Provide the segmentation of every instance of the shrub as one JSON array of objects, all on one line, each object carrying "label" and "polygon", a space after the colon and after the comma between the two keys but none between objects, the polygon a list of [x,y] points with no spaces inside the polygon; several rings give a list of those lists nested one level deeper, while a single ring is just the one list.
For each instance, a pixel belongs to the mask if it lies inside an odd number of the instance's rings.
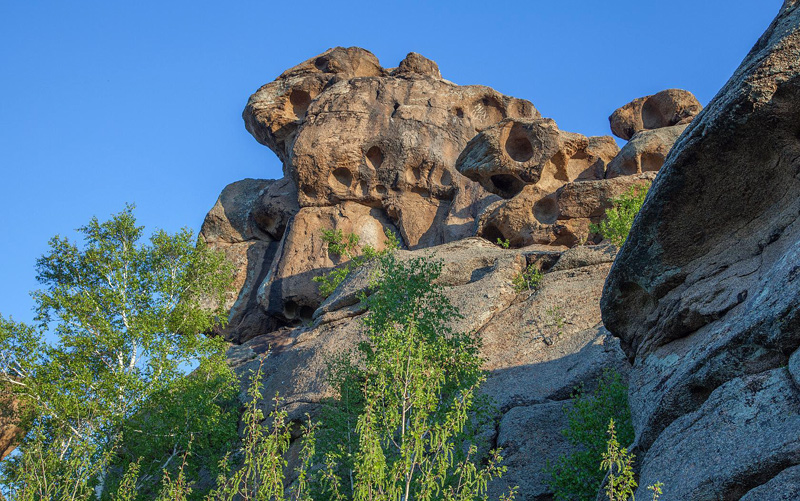
[{"label": "shrub", "polygon": [[606,210],[604,220],[598,225],[593,224],[589,227],[591,232],[600,234],[603,238],[608,240],[618,247],[622,246],[627,238],[636,215],[637,215],[643,204],[650,184],[645,185],[639,185],[633,186],[620,196],[611,199],[612,207]]},{"label": "shrub", "polygon": [[605,474],[598,467],[607,448],[606,432],[609,421],[613,419],[617,425],[619,440],[623,443],[632,443],[634,435],[627,399],[627,389],[619,374],[609,369],[602,374],[595,392],[587,393],[582,387],[578,387],[573,395],[573,407],[566,410],[568,426],[563,432],[569,443],[577,449],[570,454],[559,457],[553,465],[547,467],[551,477],[549,484],[556,500],[574,500],[595,499]]},{"label": "shrub", "polygon": [[526,291],[534,291],[539,287],[543,278],[543,273],[533,264],[529,264],[526,269],[515,276],[512,282],[515,292],[520,293]]},{"label": "shrub", "polygon": [[314,277],[313,281],[319,284],[320,295],[327,298],[353,271],[367,262],[373,260],[399,248],[399,240],[394,233],[386,228],[385,233],[387,238],[384,243],[385,247],[383,251],[377,251],[370,245],[359,247],[359,236],[353,233],[345,234],[340,230],[323,230],[322,238],[331,254],[348,259],[345,263],[320,276]]}]

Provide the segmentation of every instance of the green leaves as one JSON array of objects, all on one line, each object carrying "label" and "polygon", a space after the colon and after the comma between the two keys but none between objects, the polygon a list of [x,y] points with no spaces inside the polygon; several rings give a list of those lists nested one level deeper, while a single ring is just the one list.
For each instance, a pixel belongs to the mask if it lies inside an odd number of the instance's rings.
[{"label": "green leaves", "polygon": [[320,276],[314,277],[313,281],[319,284],[320,295],[327,297],[356,269],[368,262],[386,255],[399,247],[399,241],[396,235],[389,229],[385,229],[384,250],[378,251],[370,245],[359,246],[360,237],[353,233],[345,235],[341,230],[322,230],[322,238],[328,248],[329,253],[347,260],[343,264]]},{"label": "green leaves", "polygon": [[[115,475],[111,464],[120,451],[146,456],[143,447],[187,449],[187,435],[202,427],[196,421],[203,418],[212,424],[230,419],[219,404],[230,397],[234,379],[222,360],[223,344],[202,335],[226,320],[223,308],[205,308],[205,302],[220,305],[233,279],[233,269],[221,255],[196,242],[188,228],[171,235],[159,230],[144,242],[144,229],[136,224],[132,206],[101,223],[96,217],[78,231],[84,240],[79,244],[57,236],[50,240],[50,250],[36,262],[37,279],[43,287],[33,294],[39,326],[31,327],[0,318],[0,383],[10,386],[31,412],[33,430],[21,445],[19,460],[1,466],[8,487],[22,497],[43,485],[74,485],[73,493],[92,488],[100,498]],[[191,403],[178,410],[170,403],[183,391]],[[45,477],[33,479],[26,474],[35,466],[46,473]],[[200,365],[194,379],[183,377],[187,368]],[[152,463],[142,463],[142,479],[149,476]],[[49,328],[57,342],[47,344],[43,335]],[[205,406],[198,409],[195,397],[205,392]],[[84,468],[75,467],[79,458],[92,466]],[[140,434],[134,442],[127,438],[136,431]],[[148,422],[135,430],[137,419]]]},{"label": "green leaves", "polygon": [[363,299],[369,311],[365,321],[366,339],[353,354],[334,361],[331,381],[340,398],[330,403],[331,409],[322,423],[318,453],[324,458],[320,481],[323,491],[318,499],[433,499],[462,500],[483,499],[488,481],[504,472],[498,450],[491,452],[487,463],[479,456],[470,424],[477,414],[475,393],[484,377],[480,370],[479,341],[472,335],[454,331],[450,325],[461,316],[436,284],[443,263],[419,258],[402,261],[392,254],[380,256],[380,266],[371,288],[376,292]]},{"label": "green leaves", "polygon": [[650,183],[646,185],[641,185],[633,186],[622,195],[611,200],[613,206],[606,211],[604,220],[598,225],[594,224],[590,225],[590,231],[599,234],[604,238],[610,241],[617,247],[621,247],[627,238],[634,220],[644,202]]},{"label": "green leaves", "polygon": [[627,400],[627,388],[620,378],[619,374],[612,370],[606,370],[601,377],[594,392],[588,393],[580,386],[573,395],[573,407],[566,412],[569,427],[562,432],[569,442],[576,450],[568,455],[560,457],[549,470],[551,477],[550,484],[556,500],[572,500],[595,499],[605,474],[597,468],[607,447],[606,434],[608,423],[613,419],[618,425],[620,440],[624,443],[632,443],[634,436],[629,406]]}]

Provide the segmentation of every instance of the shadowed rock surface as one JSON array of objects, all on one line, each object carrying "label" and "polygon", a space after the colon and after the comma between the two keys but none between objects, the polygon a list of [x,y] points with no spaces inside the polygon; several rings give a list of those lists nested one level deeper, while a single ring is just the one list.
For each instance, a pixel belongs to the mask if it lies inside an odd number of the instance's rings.
[{"label": "shadowed rock surface", "polygon": [[[791,483],[800,460],[800,391],[797,381],[797,351],[800,346],[800,202],[800,5],[794,0],[787,0],[776,18],[722,90],[694,120],[672,149],[608,277],[601,304],[606,327],[619,338],[633,363],[630,393],[643,486],[658,479],[668,486],[662,499],[764,499],[768,493],[796,489]],[[645,496],[644,487],[636,495]]]}]

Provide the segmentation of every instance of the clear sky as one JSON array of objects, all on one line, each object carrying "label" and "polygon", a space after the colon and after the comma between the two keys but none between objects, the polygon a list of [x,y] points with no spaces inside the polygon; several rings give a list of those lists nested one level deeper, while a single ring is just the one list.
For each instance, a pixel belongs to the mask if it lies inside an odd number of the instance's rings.
[{"label": "clear sky", "polygon": [[588,135],[610,134],[607,117],[616,108],[635,98],[673,87],[690,89],[704,105],[717,93],[776,14],[782,0],[488,1],[243,1],[73,1],[0,0],[0,173],[2,177],[0,209],[0,313],[25,321],[33,319],[28,291],[36,288],[34,264],[54,234],[69,235],[95,215],[103,219],[121,210],[126,202],[135,202],[140,223],[173,231],[185,225],[197,230],[225,184],[247,177],[280,178],[282,168],[273,153],[248,135],[239,116],[249,95],[290,67],[335,46],[361,46],[375,53],[385,67],[395,67],[408,51],[416,51],[438,62],[444,77],[458,84],[485,84],[504,93],[529,100],[563,129]]}]

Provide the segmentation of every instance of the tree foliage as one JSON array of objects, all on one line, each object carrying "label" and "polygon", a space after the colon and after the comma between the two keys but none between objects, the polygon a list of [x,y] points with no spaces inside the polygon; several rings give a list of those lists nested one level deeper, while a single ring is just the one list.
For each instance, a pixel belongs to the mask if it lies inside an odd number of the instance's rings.
[{"label": "tree foliage", "polygon": [[450,325],[461,316],[436,284],[443,263],[419,258],[401,262],[392,253],[380,258],[380,270],[373,287],[374,295],[362,298],[370,311],[365,320],[366,338],[354,353],[340,357],[332,366],[332,381],[340,398],[332,402],[320,433],[319,452],[324,466],[319,484],[324,489],[314,499],[395,500],[427,499],[462,500],[483,499],[488,481],[504,472],[499,451],[492,451],[484,463],[478,455],[473,428],[476,406],[476,391],[484,377],[480,369],[479,342],[474,335],[453,330]]},{"label": "tree foliage", "polygon": [[[82,246],[58,235],[49,241],[49,251],[36,262],[37,278],[42,288],[34,293],[37,327],[0,318],[0,381],[11,386],[30,413],[30,430],[13,459],[2,463],[2,479],[7,495],[14,499],[84,499],[91,494],[104,497],[119,448],[152,460],[160,448],[177,456],[187,446],[187,437],[197,430],[213,431],[201,419],[226,412],[216,404],[228,397],[233,378],[223,361],[222,342],[201,335],[226,320],[223,309],[203,307],[210,303],[222,305],[224,294],[233,279],[232,269],[221,254],[210,251],[185,228],[173,235],[159,230],[144,242],[142,227],[137,225],[131,205],[104,223],[95,218],[77,231],[83,238]],[[174,400],[182,400],[187,390],[202,379],[214,380],[219,392],[208,399],[202,411],[188,407],[166,411]],[[185,378],[186,369],[201,364],[195,376]],[[141,463],[142,471],[150,471],[150,463]],[[149,447],[151,458],[143,450]]]}]

